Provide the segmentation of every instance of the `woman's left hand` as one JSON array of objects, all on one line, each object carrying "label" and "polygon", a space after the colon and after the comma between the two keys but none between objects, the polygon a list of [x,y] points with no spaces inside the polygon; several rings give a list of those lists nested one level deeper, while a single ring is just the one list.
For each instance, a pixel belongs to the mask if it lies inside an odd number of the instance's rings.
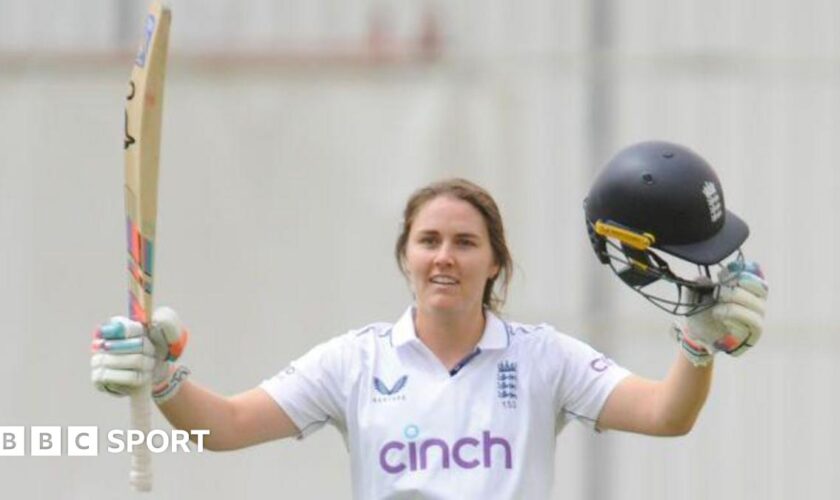
[{"label": "woman's left hand", "polygon": [[717,304],[680,322],[675,322],[672,332],[691,362],[698,366],[704,366],[710,363],[715,353],[722,351],[733,356],[739,356],[752,347],[760,340],[763,330],[766,300],[769,288],[759,264],[749,261],[737,261],[731,263],[719,273],[720,292]]}]

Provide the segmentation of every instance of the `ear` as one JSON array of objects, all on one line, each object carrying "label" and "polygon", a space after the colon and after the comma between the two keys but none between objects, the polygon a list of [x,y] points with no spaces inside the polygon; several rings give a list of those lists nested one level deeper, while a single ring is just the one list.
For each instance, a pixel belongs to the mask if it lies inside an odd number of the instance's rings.
[{"label": "ear", "polygon": [[500,270],[500,266],[498,263],[494,263],[491,267],[490,271],[490,275],[489,279],[496,279],[499,275],[501,268]]}]

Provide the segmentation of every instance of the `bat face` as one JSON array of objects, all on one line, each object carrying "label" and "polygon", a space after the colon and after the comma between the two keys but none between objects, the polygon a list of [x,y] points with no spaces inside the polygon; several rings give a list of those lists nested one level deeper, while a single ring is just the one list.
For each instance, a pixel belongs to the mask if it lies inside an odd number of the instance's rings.
[{"label": "bat face", "polygon": [[170,11],[155,1],[152,6],[144,24],[144,34],[135,60],[126,101],[124,128],[125,170],[126,236],[128,255],[127,263],[129,279],[129,313],[131,318],[147,324],[153,303],[153,266],[157,208],[157,191],[163,94],[169,29],[171,18]]},{"label": "bat face", "polygon": [[[129,317],[148,326],[153,305],[153,269],[157,206],[157,192],[164,81],[171,16],[169,9],[156,0],[152,3],[144,25],[144,35],[134,62],[126,100],[124,125],[125,199],[129,309]],[[152,486],[151,455],[147,446],[141,445],[134,449],[131,466],[130,482],[136,491],[150,491]],[[150,388],[147,384],[131,394],[131,426],[147,436],[150,429]]]}]

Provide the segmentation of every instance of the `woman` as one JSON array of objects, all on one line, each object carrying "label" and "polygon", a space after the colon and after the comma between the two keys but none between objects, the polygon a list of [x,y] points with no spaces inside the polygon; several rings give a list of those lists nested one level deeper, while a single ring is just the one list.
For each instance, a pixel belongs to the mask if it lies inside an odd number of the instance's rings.
[{"label": "woman", "polygon": [[94,342],[93,379],[99,389],[123,394],[151,377],[155,383],[154,396],[162,412],[176,429],[210,429],[204,445],[211,450],[231,450],[285,437],[304,436],[328,422],[344,435],[351,457],[354,498],[546,498],[550,495],[554,466],[555,437],[572,418],[599,429],[614,429],[654,435],[680,435],[689,431],[704,403],[710,385],[711,365],[696,366],[680,353],[664,381],[652,381],[633,375],[585,344],[544,325],[531,326],[507,321],[497,316],[513,268],[499,211],[489,193],[468,181],[457,179],[432,184],[414,193],[405,207],[403,228],[396,245],[396,256],[416,299],[395,324],[375,323],[320,344],[258,387],[228,399],[186,380],[187,370],[172,363],[171,346],[182,345],[185,337],[176,315],[169,309],[158,309],[144,347],[149,354],[113,354],[122,338],[142,336],[142,326],[125,318],[116,318],[100,329]]}]

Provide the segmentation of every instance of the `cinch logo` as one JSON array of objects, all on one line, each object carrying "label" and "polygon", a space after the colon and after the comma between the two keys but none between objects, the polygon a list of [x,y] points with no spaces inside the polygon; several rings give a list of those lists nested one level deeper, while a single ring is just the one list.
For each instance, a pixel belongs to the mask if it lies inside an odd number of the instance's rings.
[{"label": "cinch logo", "polygon": [[[431,462],[440,464],[443,469],[449,469],[452,461],[458,468],[471,469],[481,466],[491,468],[493,464],[494,449],[497,453],[503,453],[505,469],[512,469],[512,451],[510,443],[502,437],[493,437],[490,432],[485,430],[481,438],[463,437],[450,444],[439,438],[430,438],[418,441],[389,441],[380,449],[379,458],[381,469],[390,474],[399,474],[407,469],[411,471],[428,469]],[[419,434],[419,428],[414,425],[408,425],[404,432],[407,439],[415,439]]]},{"label": "cinch logo", "polygon": [[607,358],[604,354],[599,357],[594,359],[590,363],[590,368],[597,372],[602,372],[606,371],[606,370],[615,363],[611,359]]}]

